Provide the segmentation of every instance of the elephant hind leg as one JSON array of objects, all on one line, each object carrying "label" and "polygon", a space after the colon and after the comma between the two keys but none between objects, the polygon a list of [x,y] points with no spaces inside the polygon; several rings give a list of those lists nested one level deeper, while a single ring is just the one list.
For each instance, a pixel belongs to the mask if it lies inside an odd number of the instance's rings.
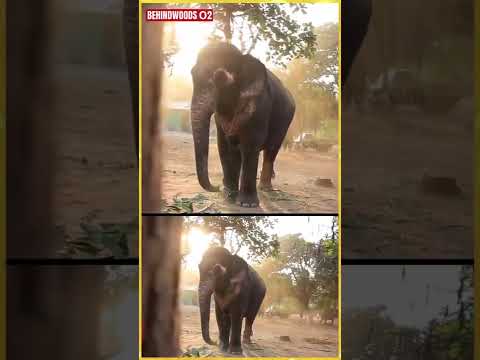
[{"label": "elephant hind leg", "polygon": [[260,179],[260,184],[259,186],[262,191],[272,191],[273,189],[271,181],[274,176],[274,170],[273,161],[270,155],[267,151],[265,151],[263,157],[263,162],[261,174]]},{"label": "elephant hind leg", "polygon": [[251,337],[253,334],[252,325],[253,327],[253,322],[251,319],[247,318],[245,320],[245,327],[243,335],[243,343],[246,344],[250,344],[251,342]]},{"label": "elephant hind leg", "polygon": [[249,344],[247,343],[251,343],[251,336],[253,336],[253,323],[256,317],[259,312],[260,308],[266,293],[265,288],[257,292],[251,302],[248,309],[246,316],[245,323],[245,327],[243,335],[243,342]]}]

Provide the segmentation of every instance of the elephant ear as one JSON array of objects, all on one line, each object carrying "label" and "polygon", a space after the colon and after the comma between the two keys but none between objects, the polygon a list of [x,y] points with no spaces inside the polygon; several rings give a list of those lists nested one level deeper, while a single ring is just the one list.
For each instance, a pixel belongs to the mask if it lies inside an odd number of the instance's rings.
[{"label": "elephant ear", "polygon": [[265,86],[266,74],[266,68],[264,64],[257,59],[247,53],[246,55],[242,55],[242,63],[240,72],[239,76],[240,94],[240,98],[244,98],[243,99],[255,97],[259,95],[263,92]]}]

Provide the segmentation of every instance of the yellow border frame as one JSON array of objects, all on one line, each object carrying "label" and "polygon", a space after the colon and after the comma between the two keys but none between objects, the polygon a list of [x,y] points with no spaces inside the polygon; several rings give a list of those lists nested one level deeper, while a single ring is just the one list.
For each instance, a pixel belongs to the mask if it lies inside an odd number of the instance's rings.
[{"label": "yellow border frame", "polygon": [[[480,260],[480,212],[479,208],[480,202],[480,155],[478,154],[480,150],[480,103],[479,99],[480,93],[480,46],[475,35],[480,34],[480,0],[474,0],[474,52],[474,79],[475,83],[474,96],[475,111],[474,118],[474,178],[474,230],[474,263]],[[480,271],[478,263],[477,266],[474,265],[474,284],[478,284],[474,288],[474,360],[480,360],[480,312],[477,306],[480,302],[480,276]]]},{"label": "yellow border frame", "polygon": [[[0,36],[0,147],[1,145],[0,154],[0,200],[1,198],[0,207],[0,259],[4,265],[6,262],[6,241],[7,237],[6,230],[6,206],[7,200],[6,195],[6,88],[7,84],[6,73],[6,49],[7,45],[6,26],[6,0],[0,0],[0,29],[3,30]],[[0,347],[2,350],[1,358],[7,359],[6,348],[6,277],[7,270],[5,267],[5,271],[0,272],[0,312],[1,316],[0,325],[0,335],[1,333]]]},{"label": "yellow border frame", "polygon": [[[294,359],[311,360],[321,359],[324,360],[341,360],[341,354],[341,277],[341,217],[341,81],[341,0],[318,0],[288,1],[272,0],[268,1],[250,0],[228,0],[220,1],[216,0],[207,2],[201,1],[180,1],[177,3],[274,3],[304,3],[308,4],[323,3],[334,3],[338,4],[338,64],[339,69],[337,81],[338,83],[338,154],[337,158],[338,166],[338,182],[337,191],[338,229],[339,233],[338,248],[338,324],[337,347],[337,357],[299,358]],[[138,173],[139,185],[139,288],[139,359],[147,360],[160,359],[153,357],[142,357],[142,43],[143,5],[148,4],[160,4],[171,3],[171,1],[161,0],[138,0],[139,4],[138,8],[139,12],[139,96],[139,175]],[[226,358],[216,357],[206,359],[221,359],[230,360],[238,358]],[[293,358],[261,358],[272,360],[279,359],[290,360]],[[315,216],[315,214],[308,214],[304,216]],[[170,216],[183,216],[181,215],[167,215]],[[176,358],[164,358],[167,359],[178,359]]]}]

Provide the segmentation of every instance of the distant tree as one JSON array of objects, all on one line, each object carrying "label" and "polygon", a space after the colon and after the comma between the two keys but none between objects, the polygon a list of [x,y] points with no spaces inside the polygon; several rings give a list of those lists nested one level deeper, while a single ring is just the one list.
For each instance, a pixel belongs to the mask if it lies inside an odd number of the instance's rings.
[{"label": "distant tree", "polygon": [[283,266],[279,259],[273,258],[266,258],[260,265],[256,266],[256,270],[265,282],[268,290],[264,301],[263,302],[263,308],[267,308],[273,304],[280,304],[287,298],[292,295],[292,285],[290,277],[280,272]]},{"label": "distant tree", "polygon": [[458,308],[452,312],[448,307],[444,307],[439,314],[439,319],[435,319],[429,323],[429,325],[425,331],[425,338],[424,353],[428,354],[437,353],[446,353],[446,359],[451,360],[456,360],[473,358],[474,313],[473,315],[474,303],[474,294],[473,287],[474,283],[473,276],[473,270],[471,266],[461,266],[459,273],[459,285],[457,291],[457,300]]},{"label": "distant tree", "polygon": [[314,270],[315,281],[318,285],[314,290],[312,298],[313,303],[320,305],[331,307],[332,306],[336,308],[338,304],[338,221],[337,217],[333,217],[332,220],[330,231],[326,237],[316,245],[315,251],[316,251]]},{"label": "distant tree", "polygon": [[280,247],[279,262],[281,265],[280,273],[287,275],[290,279],[292,286],[291,290],[293,295],[302,305],[303,311],[307,310],[311,305],[322,307],[337,306],[338,290],[338,226],[336,217],[332,217],[332,223],[331,232],[321,239],[315,242],[306,242],[300,234],[292,234],[284,236],[280,238]]},{"label": "distant tree", "polygon": [[387,308],[383,305],[373,307],[367,308],[346,309],[342,311],[342,355],[346,358],[351,359],[355,358],[360,359],[374,359],[375,348],[382,348],[385,354],[385,358],[389,358],[388,356],[392,351],[395,344],[391,336],[386,335],[390,332],[395,329],[396,325],[386,313]]},{"label": "distant tree", "polygon": [[215,239],[220,246],[229,248],[232,253],[236,254],[242,249],[246,249],[251,257],[255,259],[263,259],[269,257],[276,256],[279,248],[279,243],[276,235],[269,234],[268,230],[273,228],[276,220],[267,216],[193,216],[185,218],[189,226],[199,226],[207,233],[211,233],[215,234]]},{"label": "distant tree", "polygon": [[[337,98],[338,86],[338,23],[329,23],[315,28],[316,40],[316,48],[311,58],[297,58],[288,63],[286,69],[276,69],[275,73],[292,93],[296,101],[296,110],[295,119],[289,130],[288,139],[306,131],[318,132],[323,131],[326,138],[328,134],[336,139],[337,130],[338,106]],[[327,132],[331,127],[333,131]]]},{"label": "distant tree", "polygon": [[289,277],[293,285],[292,291],[294,296],[298,299],[302,306],[303,311],[307,310],[315,289],[318,285],[315,278],[315,257],[316,253],[315,244],[306,242],[300,234],[293,234],[280,237],[280,261],[283,263],[282,272]]}]

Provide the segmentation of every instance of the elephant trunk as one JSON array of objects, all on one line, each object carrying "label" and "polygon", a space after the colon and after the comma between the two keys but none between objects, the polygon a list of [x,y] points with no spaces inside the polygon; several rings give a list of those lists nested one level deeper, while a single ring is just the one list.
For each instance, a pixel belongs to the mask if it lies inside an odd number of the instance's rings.
[{"label": "elephant trunk", "polygon": [[199,285],[198,296],[199,294],[199,304],[201,319],[201,326],[202,336],[204,340],[207,344],[214,345],[216,344],[211,340],[209,332],[210,308],[211,303],[212,289],[211,284],[202,280]]},{"label": "elephant trunk", "polygon": [[210,118],[213,113],[211,96],[213,95],[206,92],[197,95],[194,90],[191,106],[191,121],[194,144],[196,166],[196,170],[199,183],[205,190],[213,192],[220,191],[218,187],[211,184],[209,179],[208,170],[209,135],[210,125]]}]

